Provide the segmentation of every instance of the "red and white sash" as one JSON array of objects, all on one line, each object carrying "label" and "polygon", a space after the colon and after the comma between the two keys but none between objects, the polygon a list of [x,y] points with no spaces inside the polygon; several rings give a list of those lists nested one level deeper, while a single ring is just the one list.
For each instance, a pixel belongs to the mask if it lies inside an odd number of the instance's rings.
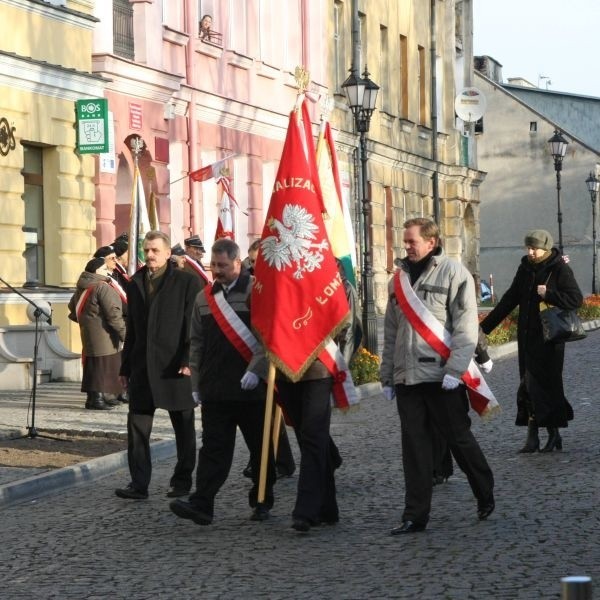
[{"label": "red and white sash", "polygon": [[359,400],[350,370],[339,348],[331,338],[318,358],[325,366],[333,377],[333,386],[332,391],[333,403],[336,408],[344,410],[358,404]]},{"label": "red and white sash", "polygon": [[237,314],[226,300],[222,290],[213,295],[212,290],[212,284],[208,283],[204,290],[208,306],[217,323],[226,337],[247,362],[250,362],[253,355],[259,348],[259,343],[253,333]]},{"label": "red and white sash", "polygon": [[96,286],[91,286],[86,289],[81,295],[76,305],[75,313],[76,313],[77,322],[80,322],[80,317],[91,294]]},{"label": "red and white sash", "polygon": [[125,278],[126,282],[130,280],[130,278],[125,267],[117,261],[115,268],[115,270],[118,270],[120,275]]},{"label": "red and white sash", "polygon": [[210,283],[210,279],[208,273],[204,269],[201,264],[187,255],[182,256],[188,265],[189,264],[192,269],[206,281],[206,283]]},{"label": "red and white sash", "polygon": [[110,276],[109,277],[109,284],[117,293],[125,304],[127,304],[127,296],[125,291],[123,288],[116,279]]},{"label": "red and white sash", "polygon": [[[443,358],[447,360],[451,353],[451,335],[431,313],[418,297],[412,287],[407,273],[400,269],[394,279],[394,287],[397,301],[400,308],[410,324],[421,337]],[[498,402],[480,372],[475,362],[471,360],[467,370],[461,378],[465,385],[471,407],[483,418],[488,418],[500,409]]]}]

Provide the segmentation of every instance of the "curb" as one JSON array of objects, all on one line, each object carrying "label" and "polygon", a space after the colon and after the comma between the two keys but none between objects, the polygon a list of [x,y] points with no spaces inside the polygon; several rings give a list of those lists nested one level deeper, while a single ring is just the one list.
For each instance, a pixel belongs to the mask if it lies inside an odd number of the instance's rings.
[{"label": "curb", "polygon": [[[73,487],[96,480],[127,466],[127,451],[122,451],[109,455],[96,458],[86,462],[39,474],[17,481],[0,485],[0,509],[17,502],[34,501],[57,490]],[[176,454],[175,440],[161,440],[151,444],[152,463],[172,457]]]}]

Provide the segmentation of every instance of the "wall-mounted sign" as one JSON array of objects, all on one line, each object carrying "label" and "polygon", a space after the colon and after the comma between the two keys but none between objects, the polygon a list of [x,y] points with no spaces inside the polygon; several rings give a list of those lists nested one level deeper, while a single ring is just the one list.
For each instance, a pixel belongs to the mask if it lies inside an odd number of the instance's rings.
[{"label": "wall-mounted sign", "polygon": [[130,129],[141,130],[143,122],[142,119],[142,105],[137,103],[129,102],[129,123]]},{"label": "wall-mounted sign", "polygon": [[108,151],[109,144],[108,127],[108,103],[107,99],[102,98],[98,99],[76,100],[77,132],[77,148],[80,154],[89,154],[104,153]]}]

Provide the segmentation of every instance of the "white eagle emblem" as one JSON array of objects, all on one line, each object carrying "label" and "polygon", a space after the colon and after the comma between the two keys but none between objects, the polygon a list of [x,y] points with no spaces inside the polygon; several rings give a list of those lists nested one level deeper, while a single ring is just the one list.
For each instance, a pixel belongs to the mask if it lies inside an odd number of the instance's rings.
[{"label": "white eagle emblem", "polygon": [[287,267],[295,267],[294,278],[302,280],[304,272],[312,272],[315,268],[320,268],[324,258],[322,251],[330,247],[326,238],[317,243],[312,243],[316,238],[315,233],[319,228],[314,222],[313,215],[302,206],[287,204],[284,208],[282,214],[283,223],[272,216],[267,223],[269,229],[276,232],[275,235],[267,236],[261,242],[262,256],[271,267],[275,267],[278,271],[283,270]]}]

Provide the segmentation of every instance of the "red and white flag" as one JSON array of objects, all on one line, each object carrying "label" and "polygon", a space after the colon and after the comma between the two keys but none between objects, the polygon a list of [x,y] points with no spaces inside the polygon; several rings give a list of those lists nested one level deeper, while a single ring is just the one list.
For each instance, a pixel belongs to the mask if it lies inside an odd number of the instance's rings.
[{"label": "red and white flag", "polygon": [[229,186],[225,184],[228,181],[224,178],[221,178],[219,182],[222,183],[222,193],[215,236],[215,240],[222,238],[227,238],[233,240],[235,239],[233,229],[233,222],[231,210],[230,199],[228,192]]},{"label": "red and white flag", "polygon": [[234,157],[236,155],[231,155],[216,162],[189,173],[189,177],[194,181],[203,182],[201,181],[206,181],[212,178],[218,179],[221,175],[225,164],[228,160]]},{"label": "red and white flag", "polygon": [[263,230],[255,268],[255,282],[252,292],[252,324],[264,345],[268,358],[293,381],[298,381],[344,323],[349,311],[343,284],[330,245],[322,218],[322,201],[316,166],[314,141],[300,121],[300,110],[294,110],[291,114],[286,138]]}]

